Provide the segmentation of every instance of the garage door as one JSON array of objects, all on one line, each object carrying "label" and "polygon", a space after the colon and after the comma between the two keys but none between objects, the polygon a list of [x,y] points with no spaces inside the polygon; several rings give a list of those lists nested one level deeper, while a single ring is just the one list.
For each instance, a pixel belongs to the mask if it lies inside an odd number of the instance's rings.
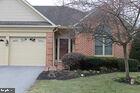
[{"label": "garage door", "polygon": [[6,37],[0,37],[0,65],[8,65],[7,58],[6,52],[7,54],[6,50],[7,52],[6,47],[7,49],[6,42]]},{"label": "garage door", "polygon": [[46,42],[45,38],[37,37],[13,37],[11,38],[10,39],[10,65],[21,66],[45,66],[46,54]]}]

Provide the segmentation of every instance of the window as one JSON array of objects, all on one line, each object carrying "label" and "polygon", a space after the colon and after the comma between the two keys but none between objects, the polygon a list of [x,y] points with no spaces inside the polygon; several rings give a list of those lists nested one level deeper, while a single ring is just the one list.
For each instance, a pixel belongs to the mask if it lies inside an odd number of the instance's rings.
[{"label": "window", "polygon": [[106,37],[109,36],[106,34],[110,34],[110,30],[109,27],[104,26],[100,26],[99,27],[98,26],[96,30],[95,34],[96,32],[95,43],[95,55],[104,56],[108,55],[112,55],[112,40]]},{"label": "window", "polygon": [[103,38],[99,37],[96,37],[95,40],[95,55],[102,55],[103,56],[108,55],[112,55],[112,44],[110,39]]},{"label": "window", "polygon": [[103,38],[96,37],[95,42],[95,54],[98,55],[102,55],[103,53],[103,43],[100,41],[103,41]]},{"label": "window", "polygon": [[112,55],[112,41],[109,39],[105,39],[105,45],[104,43],[105,48],[104,53],[105,51],[105,55]]}]

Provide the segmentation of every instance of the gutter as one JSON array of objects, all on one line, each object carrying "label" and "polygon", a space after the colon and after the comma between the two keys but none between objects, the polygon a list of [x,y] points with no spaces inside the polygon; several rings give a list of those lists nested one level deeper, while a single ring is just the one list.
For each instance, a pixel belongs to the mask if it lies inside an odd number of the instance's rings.
[{"label": "gutter", "polygon": [[45,27],[50,28],[54,28],[58,26],[48,26],[42,25],[44,26],[32,25],[0,25],[0,28],[6,28],[4,27],[13,28],[11,27],[16,28],[14,27],[18,28],[22,27],[26,27],[30,28],[31,27],[36,28],[40,27],[45,28]]}]

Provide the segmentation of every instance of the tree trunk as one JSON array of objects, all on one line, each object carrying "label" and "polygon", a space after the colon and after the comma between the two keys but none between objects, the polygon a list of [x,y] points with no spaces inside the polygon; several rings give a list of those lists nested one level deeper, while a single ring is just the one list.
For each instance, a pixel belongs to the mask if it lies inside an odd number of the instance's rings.
[{"label": "tree trunk", "polygon": [[128,53],[127,44],[124,44],[123,46],[124,58],[125,66],[126,78],[128,81],[130,78],[129,71],[129,67],[128,58],[129,60]]}]

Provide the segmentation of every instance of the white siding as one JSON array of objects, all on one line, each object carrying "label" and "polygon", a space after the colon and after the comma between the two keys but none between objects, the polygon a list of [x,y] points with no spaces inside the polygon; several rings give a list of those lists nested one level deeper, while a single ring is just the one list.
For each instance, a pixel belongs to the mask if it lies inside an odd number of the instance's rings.
[{"label": "white siding", "polygon": [[42,21],[46,20],[44,19],[38,14],[24,3],[22,1],[18,0],[0,0],[0,21]]}]

